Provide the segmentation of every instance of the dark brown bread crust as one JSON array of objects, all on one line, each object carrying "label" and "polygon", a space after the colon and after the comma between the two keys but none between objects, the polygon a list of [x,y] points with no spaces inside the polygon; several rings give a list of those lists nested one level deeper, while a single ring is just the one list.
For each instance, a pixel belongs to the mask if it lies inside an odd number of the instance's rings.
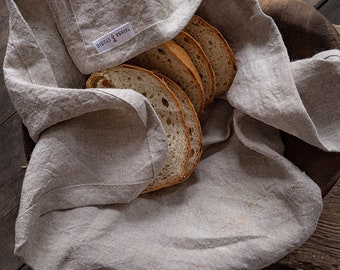
[{"label": "dark brown bread crust", "polygon": [[[187,26],[183,29],[195,38],[200,44],[203,49],[206,53],[212,64],[215,72],[217,86],[216,91],[216,95],[220,95],[228,91],[231,85],[236,74],[236,60],[232,50],[228,43],[220,32],[213,26],[200,17],[195,14]],[[216,50],[217,46],[223,49],[223,53],[220,53]],[[208,44],[209,38],[214,40],[215,44]],[[201,31],[205,32],[207,36],[201,36]],[[227,68],[225,71],[220,69],[222,68],[220,67]],[[227,56],[227,59],[224,57]]]},{"label": "dark brown bread crust", "polygon": [[205,105],[206,106],[213,101],[216,89],[216,79],[214,71],[211,63],[209,59],[199,43],[190,35],[186,31],[181,31],[173,40],[184,49],[188,54],[196,67],[198,72],[201,77],[203,86],[204,87]]}]

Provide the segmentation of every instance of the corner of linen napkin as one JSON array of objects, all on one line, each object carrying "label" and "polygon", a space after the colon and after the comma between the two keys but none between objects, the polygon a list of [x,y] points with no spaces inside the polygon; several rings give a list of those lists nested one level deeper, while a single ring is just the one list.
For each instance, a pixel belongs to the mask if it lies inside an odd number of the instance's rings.
[{"label": "corner of linen napkin", "polygon": [[120,64],[149,49],[165,42],[173,38],[189,21],[200,4],[202,0],[191,0],[179,1],[175,0],[157,1],[153,0],[127,1],[113,1],[109,2],[101,0],[99,1],[65,1],[49,0],[48,2],[54,19],[58,27],[59,31],[74,62],[83,74],[87,74]]}]

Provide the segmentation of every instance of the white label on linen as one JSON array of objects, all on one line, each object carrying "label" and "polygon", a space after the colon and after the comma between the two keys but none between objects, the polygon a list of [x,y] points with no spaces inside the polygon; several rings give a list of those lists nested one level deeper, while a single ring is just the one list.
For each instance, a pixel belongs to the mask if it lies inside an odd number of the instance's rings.
[{"label": "white label on linen", "polygon": [[132,38],[136,35],[134,30],[130,22],[128,22],[116,28],[110,32],[106,34],[92,42],[92,43],[96,50],[100,53],[122,44],[126,42]]}]

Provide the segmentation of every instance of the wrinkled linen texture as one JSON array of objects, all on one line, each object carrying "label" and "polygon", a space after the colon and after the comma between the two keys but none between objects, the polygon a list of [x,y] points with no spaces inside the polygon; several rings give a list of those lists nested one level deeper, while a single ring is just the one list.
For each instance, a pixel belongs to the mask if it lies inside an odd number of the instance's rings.
[{"label": "wrinkled linen texture", "polygon": [[[10,16],[10,35],[4,65],[5,82],[14,105],[36,144],[23,183],[20,208],[16,224],[15,254],[35,270],[46,269],[260,269],[275,262],[305,242],[314,231],[322,209],[321,192],[313,180],[283,156],[284,146],[280,137],[280,129],[326,151],[339,151],[340,54],[338,50],[325,51],[311,58],[290,63],[280,34],[272,19],[263,14],[256,0],[116,1],[67,1],[7,0]],[[152,193],[140,195],[144,188],[153,180],[164,164],[167,154],[167,144],[163,128],[149,101],[131,89],[84,89],[88,73],[119,64],[148,49],[171,39],[185,26],[195,12],[217,27],[229,41],[235,53],[238,71],[230,91],[213,102],[201,116],[204,148],[202,159],[192,176],[184,183]],[[129,21],[135,28],[136,35],[124,44],[99,54],[91,45],[91,41]]]}]

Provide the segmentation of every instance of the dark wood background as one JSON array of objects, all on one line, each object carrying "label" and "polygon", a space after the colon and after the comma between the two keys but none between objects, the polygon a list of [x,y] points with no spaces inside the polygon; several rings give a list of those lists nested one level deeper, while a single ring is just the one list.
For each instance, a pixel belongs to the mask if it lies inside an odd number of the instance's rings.
[{"label": "dark wood background", "polygon": [[[3,72],[2,68],[0,70],[0,166],[0,270],[8,270],[29,269],[18,258],[13,255],[14,239],[14,227],[19,205],[21,186],[25,171],[26,162],[22,140],[21,123],[19,117],[11,103],[4,85]],[[340,0],[304,0],[319,10],[328,20],[334,24],[340,24]],[[8,13],[6,7],[5,0],[0,0],[0,65],[2,67],[8,34]],[[322,268],[322,259],[317,256],[305,265],[298,269],[331,269],[329,268]],[[335,238],[331,239],[336,246],[340,247],[340,227],[335,230]],[[282,266],[273,266],[269,269],[289,269]],[[340,264],[334,265],[335,269],[340,269]],[[340,249],[335,250],[340,253]]]}]

